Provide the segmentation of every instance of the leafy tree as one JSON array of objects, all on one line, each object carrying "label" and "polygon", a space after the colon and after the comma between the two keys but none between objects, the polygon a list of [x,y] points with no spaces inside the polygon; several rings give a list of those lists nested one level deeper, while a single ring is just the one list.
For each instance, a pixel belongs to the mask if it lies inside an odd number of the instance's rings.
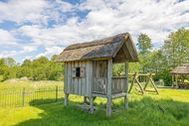
[{"label": "leafy tree", "polygon": [[31,66],[32,65],[32,61],[28,59],[25,59],[22,65],[23,66]]},{"label": "leafy tree", "polygon": [[180,30],[179,28],[176,32],[172,32],[169,36],[167,40],[166,40],[164,45],[162,49],[163,53],[166,58],[166,60],[168,67],[173,68],[184,63],[188,63],[189,61],[189,30],[182,28]]},{"label": "leafy tree", "polygon": [[144,73],[147,72],[149,72],[149,68],[148,70],[150,62],[150,57],[151,53],[150,50],[152,47],[151,41],[150,37],[146,34],[141,33],[138,38],[138,43],[137,43],[140,53],[139,51],[139,55],[140,65],[141,63],[140,67],[140,71]]},{"label": "leafy tree", "polygon": [[4,58],[2,59],[4,63],[5,64],[10,67],[12,67],[16,66],[16,62],[13,58],[7,57],[9,58]]},{"label": "leafy tree", "polygon": [[151,41],[150,37],[146,34],[141,33],[138,38],[138,43],[137,43],[140,53],[145,53],[149,51],[152,47]]}]

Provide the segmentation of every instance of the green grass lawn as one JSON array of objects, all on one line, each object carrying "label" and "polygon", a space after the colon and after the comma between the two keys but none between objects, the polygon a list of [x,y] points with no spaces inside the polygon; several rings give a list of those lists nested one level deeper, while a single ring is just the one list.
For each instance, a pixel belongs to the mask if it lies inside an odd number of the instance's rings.
[{"label": "green grass lawn", "polygon": [[[82,101],[82,97],[76,96],[71,96],[68,108],[64,107],[63,102],[49,104],[37,105],[33,106],[31,101],[31,106],[22,107],[0,108],[0,126],[16,125],[19,126],[86,126],[84,125],[91,126],[189,126],[189,90],[160,89],[160,95],[156,95],[152,93],[141,96],[135,92],[130,94],[129,98],[130,98],[129,106],[128,110],[123,109],[123,99],[114,100],[113,105],[113,115],[111,118],[107,118],[105,112],[105,103],[106,103],[105,99],[99,98],[95,99],[95,104],[97,107],[97,109],[93,115],[83,111],[76,106],[76,104],[80,104]],[[58,84],[63,82],[51,82]],[[50,82],[45,82],[46,83],[52,84]],[[24,85],[20,84],[20,86]]]}]

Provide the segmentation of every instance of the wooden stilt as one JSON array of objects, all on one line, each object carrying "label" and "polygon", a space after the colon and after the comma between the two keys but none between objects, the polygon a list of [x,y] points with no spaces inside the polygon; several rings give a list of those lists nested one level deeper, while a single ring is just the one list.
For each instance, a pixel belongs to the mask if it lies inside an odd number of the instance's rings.
[{"label": "wooden stilt", "polygon": [[69,94],[65,93],[64,104],[66,107],[68,104],[68,102]]},{"label": "wooden stilt", "polygon": [[112,107],[111,109],[112,103],[112,59],[110,60],[108,60],[108,78],[107,93],[107,110],[106,114],[109,118],[111,116],[112,112]]},{"label": "wooden stilt", "polygon": [[128,101],[128,92],[124,97],[124,108],[127,109],[129,108]]},{"label": "wooden stilt", "polygon": [[112,114],[112,101],[111,97],[108,97],[107,100],[107,109],[106,107],[107,111],[106,109],[106,114],[109,118]]},{"label": "wooden stilt", "polygon": [[87,103],[87,98],[88,97],[84,96],[83,103]]},{"label": "wooden stilt", "polygon": [[91,97],[89,98],[90,106],[90,113],[93,114],[94,112],[93,101],[93,97]]},{"label": "wooden stilt", "polygon": [[124,98],[124,105],[125,109],[128,109],[128,90],[129,82],[128,77],[128,73],[129,63],[128,62],[129,61],[125,62],[125,74],[126,78],[125,83],[125,90],[124,88],[126,95]]}]

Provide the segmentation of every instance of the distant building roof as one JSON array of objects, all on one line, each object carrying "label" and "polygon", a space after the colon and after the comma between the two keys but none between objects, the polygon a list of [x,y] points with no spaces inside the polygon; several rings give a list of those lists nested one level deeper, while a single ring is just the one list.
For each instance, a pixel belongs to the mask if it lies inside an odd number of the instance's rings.
[{"label": "distant building roof", "polygon": [[124,33],[120,34],[99,40],[97,40],[89,42],[75,44],[71,45],[64,49],[62,53],[58,56],[57,61],[60,62],[76,61],[81,60],[87,60],[111,58],[115,58],[118,53],[120,53],[120,49],[122,49],[122,54],[123,52],[128,56],[123,56],[129,61],[138,61],[138,58],[136,48],[133,42],[129,33]]},{"label": "distant building roof", "polygon": [[173,69],[171,73],[174,74],[189,74],[189,64],[186,64],[179,66],[174,69]]}]

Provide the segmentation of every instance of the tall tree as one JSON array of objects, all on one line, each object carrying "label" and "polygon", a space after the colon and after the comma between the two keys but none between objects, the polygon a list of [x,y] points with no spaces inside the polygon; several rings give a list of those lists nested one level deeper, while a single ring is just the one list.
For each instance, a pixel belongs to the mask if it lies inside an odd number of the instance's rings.
[{"label": "tall tree", "polygon": [[150,37],[146,34],[141,33],[138,38],[138,43],[137,43],[140,53],[139,51],[139,55],[140,65],[141,63],[140,67],[140,71],[146,73],[144,72],[149,72],[149,65],[148,65],[150,61],[150,50],[152,47],[151,41]]},{"label": "tall tree", "polygon": [[22,62],[22,66],[31,66],[32,65],[32,61],[28,59],[25,59],[23,63]]},{"label": "tall tree", "polygon": [[150,50],[152,47],[151,39],[150,38],[147,34],[141,33],[138,38],[138,41],[137,45],[139,49],[140,52],[143,53],[144,53]]},{"label": "tall tree", "polygon": [[181,28],[179,29],[175,32],[173,32],[169,35],[167,40],[166,40],[164,45],[162,49],[163,51],[164,56],[166,57],[166,61],[168,66],[169,67],[173,68],[184,63],[189,63],[189,30],[184,28]]},{"label": "tall tree", "polygon": [[12,67],[16,66],[16,62],[13,58],[7,57],[9,58],[3,58],[4,64],[5,64],[10,67]]}]

